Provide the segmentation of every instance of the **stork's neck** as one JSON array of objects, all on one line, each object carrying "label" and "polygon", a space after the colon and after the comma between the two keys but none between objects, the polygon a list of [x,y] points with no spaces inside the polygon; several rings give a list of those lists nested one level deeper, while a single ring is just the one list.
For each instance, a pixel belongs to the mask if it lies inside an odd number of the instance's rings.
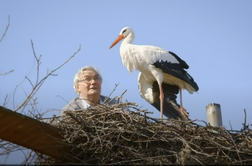
[{"label": "stork's neck", "polygon": [[135,36],[134,32],[131,32],[123,41],[123,43],[127,44],[125,43],[130,44],[134,41]]},{"label": "stork's neck", "polygon": [[123,64],[127,69],[130,73],[132,73],[132,69],[139,70],[139,67],[141,67],[141,64],[143,60],[141,56],[139,56],[139,52],[137,51],[136,51],[138,46],[130,43],[134,42],[133,41],[135,36],[133,32],[131,32],[123,41],[120,47],[120,53],[122,60]]}]

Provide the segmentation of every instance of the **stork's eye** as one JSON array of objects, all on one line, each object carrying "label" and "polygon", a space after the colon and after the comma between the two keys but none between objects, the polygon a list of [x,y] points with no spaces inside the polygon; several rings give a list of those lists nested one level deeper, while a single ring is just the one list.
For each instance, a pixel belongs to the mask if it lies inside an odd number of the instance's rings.
[{"label": "stork's eye", "polygon": [[122,31],[122,35],[123,34],[128,30],[126,29]]}]

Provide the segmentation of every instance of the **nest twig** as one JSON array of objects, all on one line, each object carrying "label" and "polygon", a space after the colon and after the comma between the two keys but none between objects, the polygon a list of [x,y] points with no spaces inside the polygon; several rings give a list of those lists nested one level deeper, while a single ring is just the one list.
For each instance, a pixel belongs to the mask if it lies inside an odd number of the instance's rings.
[{"label": "nest twig", "polygon": [[155,119],[142,114],[141,112],[146,112],[136,108],[134,103],[122,103],[114,105],[100,105],[80,111],[70,112],[55,125],[63,130],[62,134],[64,137],[64,141],[72,145],[71,153],[60,159],[55,159],[48,156],[40,155],[37,159],[36,164],[87,164],[110,165],[145,165],[153,164],[157,165],[170,164],[179,164],[181,165],[188,164],[214,165],[219,164],[233,164],[237,165],[252,164],[252,142],[251,138],[252,132],[248,127],[240,131],[227,131],[224,127],[216,128],[208,125],[204,126],[199,125],[194,121],[189,121],[169,120],[161,122]]}]

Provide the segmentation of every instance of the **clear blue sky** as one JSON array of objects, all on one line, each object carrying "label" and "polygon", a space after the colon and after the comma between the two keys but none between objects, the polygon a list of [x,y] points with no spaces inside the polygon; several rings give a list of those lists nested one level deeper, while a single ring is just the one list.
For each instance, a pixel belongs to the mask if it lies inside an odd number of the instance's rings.
[{"label": "clear blue sky", "polygon": [[[221,105],[223,125],[230,130],[229,122],[234,129],[241,129],[244,118],[244,108],[247,112],[247,122],[252,123],[252,106],[251,102],[252,94],[252,77],[250,73],[252,69],[251,61],[252,53],[252,0],[208,0],[204,1],[198,0],[147,0],[143,1],[131,0],[124,1],[114,0],[67,0],[55,1],[47,0],[39,1],[25,0],[21,1],[7,0],[0,0],[0,38],[8,22],[9,14],[11,19],[10,27],[4,39],[0,44],[0,73],[4,73],[14,68],[14,72],[5,76],[0,76],[0,103],[2,104],[7,93],[11,96],[7,107],[12,109],[21,103],[26,97],[26,93],[30,93],[31,85],[26,79],[13,96],[15,87],[20,84],[26,75],[32,70],[28,77],[34,82],[36,78],[36,66],[33,66],[34,60],[30,41],[33,40],[34,45],[37,55],[42,55],[42,62],[40,70],[40,78],[44,77],[47,71],[55,68],[66,60],[81,46],[81,51],[68,63],[55,73],[59,76],[49,77],[37,94],[37,107],[41,112],[51,109],[60,109],[67,103],[62,98],[69,101],[76,96],[72,86],[74,76],[79,69],[86,65],[92,65],[99,68],[103,77],[102,93],[109,96],[116,84],[120,83],[112,97],[119,96],[127,89],[123,99],[140,104],[139,107],[153,111],[152,117],[158,118],[161,113],[139,96],[137,82],[138,71],[134,71],[131,75],[122,64],[119,52],[120,43],[110,50],[108,48],[118,36],[121,29],[127,25],[135,31],[136,38],[133,44],[154,45],[174,52],[188,63],[190,67],[188,71],[199,85],[199,91],[192,95],[183,90],[183,104],[190,114],[191,119],[206,120],[206,106],[211,103],[217,103]],[[17,157],[12,162],[20,162]]]}]

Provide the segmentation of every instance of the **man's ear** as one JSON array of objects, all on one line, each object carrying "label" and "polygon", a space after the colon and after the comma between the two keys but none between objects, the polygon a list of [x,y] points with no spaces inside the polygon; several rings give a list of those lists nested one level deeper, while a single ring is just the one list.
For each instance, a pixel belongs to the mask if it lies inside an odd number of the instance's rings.
[{"label": "man's ear", "polygon": [[79,92],[79,85],[77,85],[79,84],[75,85],[75,89]]}]

